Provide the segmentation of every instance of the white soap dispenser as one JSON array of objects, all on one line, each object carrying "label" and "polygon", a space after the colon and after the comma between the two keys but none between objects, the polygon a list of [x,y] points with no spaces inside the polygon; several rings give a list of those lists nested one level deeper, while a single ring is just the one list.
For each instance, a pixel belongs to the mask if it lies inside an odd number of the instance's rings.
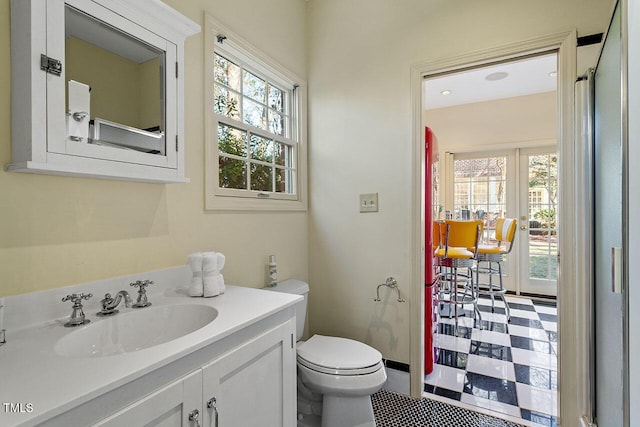
[{"label": "white soap dispenser", "polygon": [[276,256],[274,255],[270,255],[269,258],[268,270],[269,274],[269,282],[267,286],[272,287],[277,285],[277,271]]}]

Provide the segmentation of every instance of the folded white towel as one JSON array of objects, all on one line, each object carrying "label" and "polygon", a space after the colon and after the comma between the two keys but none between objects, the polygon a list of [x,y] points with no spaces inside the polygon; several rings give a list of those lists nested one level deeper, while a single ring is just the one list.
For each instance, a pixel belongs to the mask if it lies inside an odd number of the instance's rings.
[{"label": "folded white towel", "polygon": [[201,253],[195,253],[188,256],[188,265],[192,272],[192,277],[190,282],[189,291],[189,295],[194,297],[199,296],[203,296],[203,257]]},{"label": "folded white towel", "polygon": [[217,296],[225,292],[225,288],[224,279],[222,274],[218,274],[210,276],[205,276],[204,281],[204,297],[212,297]]}]

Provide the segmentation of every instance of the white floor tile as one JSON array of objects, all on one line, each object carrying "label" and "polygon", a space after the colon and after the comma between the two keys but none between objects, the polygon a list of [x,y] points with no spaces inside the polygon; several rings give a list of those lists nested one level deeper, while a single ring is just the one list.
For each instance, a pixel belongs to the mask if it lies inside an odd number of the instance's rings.
[{"label": "white floor tile", "polygon": [[471,340],[459,337],[443,334],[434,334],[434,347],[439,348],[466,353],[469,353]]},{"label": "white floor tile", "polygon": [[467,367],[467,371],[481,374],[495,378],[504,379],[515,382],[515,371],[513,363],[501,360],[484,357],[471,354],[468,356]]},{"label": "white floor tile", "polygon": [[508,334],[488,330],[472,329],[471,339],[475,341],[486,342],[488,343],[506,346],[511,346],[511,342],[510,338]]},{"label": "white floor tile", "polygon": [[451,367],[437,364],[435,364],[431,374],[425,376],[425,383],[435,386],[458,392],[462,392],[464,386],[465,370],[457,369]]},{"label": "white floor tile", "polygon": [[543,329],[531,328],[523,326],[515,325],[509,325],[508,327],[511,335],[514,335],[544,341],[548,341],[549,339],[546,333]]},{"label": "white floor tile", "polygon": [[537,312],[542,313],[548,314],[557,315],[557,308],[555,307],[542,306],[536,305],[535,308]]},{"label": "white floor tile", "polygon": [[[490,298],[486,299],[485,298],[481,298],[478,300],[478,304],[491,307],[492,306]],[[494,307],[497,307],[504,308],[505,305],[503,301],[498,297],[496,299],[495,297],[495,302]]]},{"label": "white floor tile", "polygon": [[557,416],[558,412],[557,403],[557,391],[535,388],[525,384],[517,383],[516,386],[519,407],[537,412],[554,416]]},{"label": "white floor tile", "polygon": [[468,393],[463,393],[461,398],[461,402],[472,405],[513,416],[516,417],[520,417],[520,410],[518,407],[495,401],[475,396]]},{"label": "white floor tile", "polygon": [[487,312],[481,312],[482,321],[483,320],[489,321],[497,323],[507,323],[507,316],[503,314]]},{"label": "white floor tile", "polygon": [[511,309],[510,312],[511,316],[516,317],[525,318],[527,319],[540,320],[538,315],[537,312],[533,311],[522,310],[516,309]]},{"label": "white floor tile", "polygon": [[545,330],[550,331],[552,331],[556,332],[557,330],[557,323],[555,322],[541,321],[543,326]]},{"label": "white floor tile", "polygon": [[514,363],[531,366],[557,371],[557,356],[554,354],[549,354],[517,348],[511,348],[512,358]]}]

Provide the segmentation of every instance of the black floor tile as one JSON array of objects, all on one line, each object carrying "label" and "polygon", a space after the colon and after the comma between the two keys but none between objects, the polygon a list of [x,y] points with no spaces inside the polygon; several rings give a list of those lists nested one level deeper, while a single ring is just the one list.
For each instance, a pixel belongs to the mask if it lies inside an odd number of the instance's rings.
[{"label": "black floor tile", "polygon": [[497,332],[504,333],[508,333],[508,325],[504,323],[488,321],[484,319],[481,323],[484,330],[492,331]]},{"label": "black floor tile", "polygon": [[[453,324],[439,323],[437,326],[437,330],[439,334],[454,336],[456,336],[455,330],[455,326]],[[470,339],[472,331],[471,328],[464,327],[459,325],[458,328],[458,337],[463,338]]]},{"label": "black floor tile", "polygon": [[513,302],[508,302],[510,309],[524,310],[527,311],[535,311],[535,309],[533,305],[517,303]]},{"label": "black floor tile", "polygon": [[517,382],[530,385],[534,387],[557,391],[557,372],[550,370],[526,365],[514,364],[515,373]]},{"label": "black floor tile", "polygon": [[436,358],[435,362],[440,365],[448,366],[454,368],[465,370],[467,364],[468,358],[468,354],[460,352],[444,349],[437,349],[435,357]]},{"label": "black floor tile", "polygon": [[557,315],[550,314],[544,313],[538,313],[540,320],[544,321],[553,322],[557,322]]},{"label": "black floor tile", "polygon": [[512,347],[550,354],[554,354],[553,348],[551,346],[549,342],[541,341],[519,336],[511,335],[510,338]]},{"label": "black floor tile", "polygon": [[537,306],[554,307],[554,308],[557,307],[557,304],[555,300],[533,300],[533,304]]},{"label": "black floor tile", "polygon": [[475,341],[471,341],[471,344],[469,354],[470,354],[506,361],[512,361],[511,347],[494,344],[483,342]]},{"label": "black floor tile", "polygon": [[483,305],[479,304],[478,307],[481,312],[486,312],[506,315],[506,312],[505,308],[501,307],[493,307],[489,305]]},{"label": "black floor tile", "polygon": [[536,423],[542,426],[551,427],[557,427],[558,425],[557,418],[553,416],[539,413],[524,409],[521,409],[521,416],[522,418]]},{"label": "black floor tile", "polygon": [[511,381],[491,377],[471,372],[467,372],[463,392],[479,397],[515,406],[518,406],[517,396],[515,383]]},{"label": "black floor tile", "polygon": [[510,319],[510,324],[515,325],[523,326],[531,328],[544,329],[543,325],[540,320],[530,319],[518,317],[516,317],[512,315]]},{"label": "black floor tile", "polygon": [[454,391],[441,387],[434,386],[429,384],[425,384],[424,391],[433,394],[440,396],[449,398],[458,401],[461,399],[462,393]]}]

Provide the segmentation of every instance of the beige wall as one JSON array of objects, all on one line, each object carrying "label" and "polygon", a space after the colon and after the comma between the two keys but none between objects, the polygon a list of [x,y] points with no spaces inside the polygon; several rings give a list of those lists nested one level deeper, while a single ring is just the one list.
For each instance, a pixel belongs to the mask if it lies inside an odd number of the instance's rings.
[{"label": "beige wall", "polygon": [[441,153],[446,151],[453,153],[492,149],[523,147],[530,144],[555,142],[557,129],[556,91],[491,101],[427,110],[423,114],[424,123],[429,126],[437,137]]},{"label": "beige wall", "polygon": [[[185,82],[186,174],[191,180],[190,184],[165,185],[11,173],[0,171],[0,295],[13,295],[184,264],[190,252],[215,249],[228,255],[224,272],[226,282],[258,287],[264,284],[267,255],[277,254],[280,276],[307,279],[307,213],[204,213],[204,189],[203,42],[202,33],[187,40]],[[172,0],[167,3],[202,25],[204,9],[298,75],[306,76],[306,47],[304,27],[304,2],[297,0],[276,0],[265,2],[246,0],[195,0],[187,2]],[[9,0],[0,0],[0,165],[10,163],[10,36]],[[279,21],[279,25],[271,25],[264,31],[263,23]]]},{"label": "beige wall", "polygon": [[[490,0],[479,2],[453,2],[445,0],[310,0],[307,5],[309,31],[310,171],[309,255],[310,259],[310,327],[312,332],[341,335],[362,340],[378,348],[389,359],[409,363],[409,330],[415,326],[409,323],[409,306],[422,303],[410,300],[411,194],[412,163],[410,70],[413,63],[455,56],[577,28],[579,36],[606,31],[613,1],[585,0],[518,2],[507,0]],[[374,303],[375,287],[388,276],[395,276],[407,303],[396,303],[393,293],[388,295],[388,302]],[[358,193],[379,192],[379,213],[358,214]]]}]

